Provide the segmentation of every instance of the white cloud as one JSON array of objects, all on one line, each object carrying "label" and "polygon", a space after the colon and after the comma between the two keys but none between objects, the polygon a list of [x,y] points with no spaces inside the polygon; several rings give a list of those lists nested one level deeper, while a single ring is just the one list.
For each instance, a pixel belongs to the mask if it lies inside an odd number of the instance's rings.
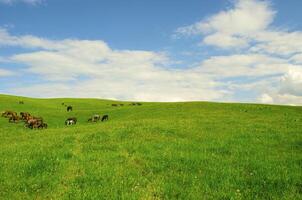
[{"label": "white cloud", "polygon": [[242,37],[234,36],[226,34],[219,33],[215,33],[205,37],[203,41],[204,44],[218,46],[222,48],[240,47],[240,48],[249,46],[248,45],[248,40]]},{"label": "white cloud", "polygon": [[264,30],[272,23],[275,13],[271,8],[269,3],[267,1],[249,0],[235,0],[234,8],[224,11],[223,11],[204,20],[202,20],[192,25],[181,27],[176,30],[176,33],[184,35],[191,35],[195,34],[208,35],[204,38],[203,42],[208,45],[212,45],[225,48],[227,47],[229,48],[237,46],[238,47],[246,47],[249,41],[248,36],[251,36],[256,33]]},{"label": "white cloud", "polygon": [[259,54],[233,54],[235,55],[223,56],[214,56],[210,58],[205,60],[200,64],[199,69],[202,73],[206,73],[213,76],[217,78],[236,77],[253,77],[270,76],[274,76],[282,74],[286,72],[290,68],[294,66],[290,64],[285,60],[278,58],[270,57],[265,55]]},{"label": "white cloud", "polygon": [[[222,56],[212,56],[204,60],[199,66],[198,70],[203,73],[210,75],[216,80],[229,79],[224,82],[228,89],[235,92],[239,90],[245,90],[259,93],[259,100],[262,102],[286,104],[287,101],[291,104],[295,102],[301,105],[302,90],[301,83],[297,80],[301,80],[302,58],[302,31],[291,31],[273,27],[272,23],[277,12],[272,7],[270,1],[250,0],[235,0],[232,8],[220,12],[191,25],[178,28],[175,34],[182,35],[200,35],[202,38],[202,44],[207,45],[214,46],[224,50],[229,50],[228,55]],[[249,80],[242,81],[243,77]]]},{"label": "white cloud", "polygon": [[282,56],[289,56],[296,53],[302,53],[302,32],[298,31],[279,30],[271,26],[276,13],[272,8],[269,1],[249,0],[236,0],[233,8],[225,11],[220,12],[206,19],[200,21],[192,25],[181,27],[176,30],[176,33],[182,35],[191,35],[195,34],[204,35],[203,44],[210,45],[222,48],[237,48],[250,47],[250,51],[260,53],[267,53]]},{"label": "white cloud", "polygon": [[293,32],[285,31],[276,31],[268,30],[266,31],[260,32],[254,35],[254,40],[258,42],[255,46],[251,47],[251,51],[256,52],[261,52],[268,53],[273,55],[282,56],[287,56],[287,57],[293,54],[300,53],[302,53],[302,32],[298,31]]},{"label": "white cloud", "polygon": [[281,77],[280,92],[280,93],[285,94],[289,94],[302,97],[302,67],[298,68],[292,68],[285,74]]},{"label": "white cloud", "polygon": [[11,71],[6,69],[1,69],[0,67],[0,78],[3,77],[11,76],[14,75],[14,72]]},{"label": "white cloud", "polygon": [[265,93],[261,95],[258,100],[262,103],[267,104],[273,104],[274,102],[274,101],[273,97],[268,94]]},{"label": "white cloud", "polygon": [[220,12],[206,19],[189,26],[182,27],[178,28],[176,32],[183,34],[203,34],[215,32],[223,33],[228,34],[249,34],[254,33],[260,30],[264,30],[273,20],[274,14],[275,16],[275,11],[271,10],[268,2],[255,0],[237,0],[235,4],[233,9],[228,9],[230,10]]},{"label": "white cloud", "polygon": [[302,53],[297,53],[299,54],[294,54],[296,55],[292,56],[290,60],[295,63],[300,64],[302,64]]},{"label": "white cloud", "polygon": [[288,94],[271,93],[269,94],[264,94],[259,98],[259,102],[267,104],[278,104],[283,105],[281,104],[294,105],[302,105],[302,98],[301,96],[297,96]]},{"label": "white cloud", "polygon": [[285,104],[300,105],[302,105],[302,68],[301,66],[299,67],[293,67],[290,69],[279,79],[280,83],[277,87],[272,87],[265,92],[260,96],[259,101],[263,103]]},{"label": "white cloud", "polygon": [[33,36],[12,36],[6,31],[2,29],[2,38],[0,34],[0,43],[3,45],[16,46],[30,49],[30,52],[17,54],[9,57],[10,62],[14,62],[26,66],[26,73],[35,74],[48,82],[44,84],[14,88],[13,91],[19,95],[42,96],[58,96],[97,97],[114,99],[156,101],[173,101],[196,100],[219,100],[230,93],[219,87],[219,83],[213,80],[206,75],[195,71],[192,69],[174,69],[167,66],[171,60],[162,52],[123,50],[115,50],[110,48],[105,42],[97,40],[93,41],[85,40],[58,40],[56,41],[44,39]]}]

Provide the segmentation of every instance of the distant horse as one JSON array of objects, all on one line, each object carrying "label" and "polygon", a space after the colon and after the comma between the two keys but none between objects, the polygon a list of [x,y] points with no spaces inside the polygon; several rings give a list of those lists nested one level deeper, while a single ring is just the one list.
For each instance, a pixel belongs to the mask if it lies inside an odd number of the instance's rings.
[{"label": "distant horse", "polygon": [[47,129],[48,127],[48,125],[47,124],[43,122],[44,123],[39,124],[37,128],[40,128],[38,129],[42,128],[43,130],[43,128]]},{"label": "distant horse", "polygon": [[100,120],[101,118],[101,116],[97,114],[93,115],[90,119],[89,117],[88,122],[96,122]]},{"label": "distant horse", "polygon": [[73,109],[73,107],[71,106],[67,106],[67,112],[74,110]]},{"label": "distant horse", "polygon": [[9,119],[10,124],[11,123],[15,123],[19,122],[20,118],[20,117],[16,115],[12,115]]},{"label": "distant horse", "polygon": [[109,118],[109,116],[107,115],[103,115],[102,120],[101,118],[102,123],[103,121],[107,121]]},{"label": "distant horse", "polygon": [[101,116],[97,114],[93,116],[93,120],[95,121],[99,121],[101,117]]},{"label": "distant horse", "polygon": [[21,118],[23,120],[25,120],[31,115],[27,112],[20,112]]},{"label": "distant horse", "polygon": [[1,116],[7,118],[9,118],[13,116],[17,116],[17,113],[13,111],[4,111]]},{"label": "distant horse", "polygon": [[65,125],[75,125],[77,122],[77,118],[73,117],[71,117],[65,120]]},{"label": "distant horse", "polygon": [[23,101],[19,101],[19,104],[24,104],[24,102]]},{"label": "distant horse", "polygon": [[26,122],[24,126],[31,129],[35,128],[39,128],[39,127],[43,126],[43,119],[41,118],[33,118],[31,119],[30,119]]},{"label": "distant horse", "polygon": [[112,106],[116,107],[117,106],[119,105],[117,104],[112,104]]}]

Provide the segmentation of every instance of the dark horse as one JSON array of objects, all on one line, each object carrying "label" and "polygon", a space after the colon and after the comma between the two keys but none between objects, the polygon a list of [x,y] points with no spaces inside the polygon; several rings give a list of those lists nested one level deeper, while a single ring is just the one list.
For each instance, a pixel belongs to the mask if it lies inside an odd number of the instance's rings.
[{"label": "dark horse", "polygon": [[109,118],[109,116],[107,115],[103,115],[102,119],[101,120],[102,122],[108,120]]},{"label": "dark horse", "polygon": [[72,111],[73,107],[72,109],[72,106],[67,106],[67,111],[69,111],[67,112]]},{"label": "dark horse", "polygon": [[65,120],[65,125],[75,125],[77,122],[77,118],[75,117],[69,117],[69,118]]}]

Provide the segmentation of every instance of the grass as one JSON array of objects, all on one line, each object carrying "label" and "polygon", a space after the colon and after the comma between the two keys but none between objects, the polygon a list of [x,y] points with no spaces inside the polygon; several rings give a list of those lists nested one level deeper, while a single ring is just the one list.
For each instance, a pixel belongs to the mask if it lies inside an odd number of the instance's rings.
[{"label": "grass", "polygon": [[[22,123],[17,124],[9,123],[6,118],[0,118],[0,199],[254,199],[302,199],[302,107],[241,104],[231,104],[200,102],[176,103],[145,103],[141,106],[132,106],[126,105],[122,107],[112,107],[113,101],[90,99],[37,99],[0,95],[0,110],[26,111],[38,116],[42,116],[48,124],[49,128],[45,130],[32,130],[24,128]],[[109,121],[91,124],[85,122],[92,114],[109,114]],[[64,124],[65,119],[72,116],[78,117],[78,125],[67,127]],[[65,107],[60,104],[63,102],[74,107],[74,111],[67,113]],[[24,105],[17,103],[24,100]]]}]

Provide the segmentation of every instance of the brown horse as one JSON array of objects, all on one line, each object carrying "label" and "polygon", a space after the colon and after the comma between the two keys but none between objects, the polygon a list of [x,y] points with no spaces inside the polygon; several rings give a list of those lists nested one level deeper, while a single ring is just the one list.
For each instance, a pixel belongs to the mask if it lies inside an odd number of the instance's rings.
[{"label": "brown horse", "polygon": [[22,120],[26,120],[29,116],[32,116],[27,112],[20,112],[21,118]]},{"label": "brown horse", "polygon": [[38,128],[43,124],[43,120],[35,118],[36,119],[30,119],[25,123],[25,127],[32,129],[34,128]]},{"label": "brown horse", "polygon": [[12,115],[9,119],[10,124],[11,123],[15,123],[19,122],[20,118],[20,117],[16,115]]},{"label": "brown horse", "polygon": [[15,116],[18,114],[16,112],[12,111],[4,111],[1,116],[6,118],[10,118],[11,116]]}]

